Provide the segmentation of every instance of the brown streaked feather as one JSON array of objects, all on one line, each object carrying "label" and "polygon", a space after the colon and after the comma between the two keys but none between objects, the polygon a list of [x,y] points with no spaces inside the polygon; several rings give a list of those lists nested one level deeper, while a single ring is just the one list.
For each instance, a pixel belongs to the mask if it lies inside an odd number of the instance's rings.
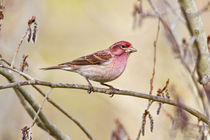
[{"label": "brown streaked feather", "polygon": [[106,62],[112,58],[112,57],[111,53],[105,50],[101,51],[99,51],[95,53],[85,56],[83,56],[72,61],[60,64],[58,65],[95,65],[100,64],[104,62]]}]

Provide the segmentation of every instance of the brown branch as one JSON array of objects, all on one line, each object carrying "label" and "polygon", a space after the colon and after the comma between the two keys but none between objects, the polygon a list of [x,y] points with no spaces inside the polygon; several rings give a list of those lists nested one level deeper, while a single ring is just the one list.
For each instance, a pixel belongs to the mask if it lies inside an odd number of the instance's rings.
[{"label": "brown branch", "polygon": [[[30,95],[23,87],[16,87],[12,88],[14,89],[22,104],[23,102],[26,103],[22,105],[28,105],[23,107],[27,108],[32,108],[31,109],[30,115],[33,119],[35,115],[35,112],[37,112],[39,108],[38,104],[36,102]],[[44,127],[40,127],[42,128],[49,133],[49,134],[57,139],[62,140],[69,140],[70,138],[61,131],[53,124],[48,120],[45,114],[41,111],[40,111],[39,115],[39,119],[36,120],[39,120],[40,118],[41,125],[42,123]],[[7,70],[0,68],[0,74],[4,76],[10,83],[12,83],[16,81],[13,75]],[[38,123],[36,124],[39,126],[41,126]],[[25,110],[28,111],[27,109]]]},{"label": "brown branch", "polygon": [[204,95],[202,91],[201,91],[197,82],[197,80],[194,75],[191,74],[191,71],[186,63],[182,57],[181,52],[182,54],[182,49],[177,40],[173,32],[168,24],[161,15],[161,14],[156,6],[153,1],[154,0],[149,0],[149,3],[152,8],[157,15],[159,15],[160,20],[162,24],[164,27],[165,31],[166,31],[168,36],[170,39],[172,45],[172,49],[175,50],[173,51],[179,54],[181,62],[187,70],[189,72],[191,79],[192,77],[193,84],[194,84],[199,95],[202,102],[203,108],[205,112],[207,115],[208,117],[209,112],[207,104],[208,101],[206,101],[205,94]]},{"label": "brown branch", "polygon": [[153,90],[153,83],[155,75],[156,65],[156,53],[157,43],[159,35],[160,27],[160,21],[158,18],[158,27],[155,41],[154,42],[154,50],[153,65],[153,69],[152,76],[150,80],[150,90],[149,94],[151,95]]},{"label": "brown branch", "polygon": [[[150,80],[150,89],[149,94],[152,95],[153,88],[153,84],[155,76],[156,68],[156,57],[157,43],[159,35],[160,27],[160,20],[158,17],[158,23],[156,36],[155,40],[153,44],[154,51],[153,62],[153,67],[152,76]],[[149,109],[152,104],[155,101],[149,100],[148,103],[148,105],[143,114],[142,119],[143,117],[142,122],[139,132],[138,132],[136,140],[139,140],[140,138],[141,133],[144,136],[146,121],[146,118],[149,113],[151,118],[152,118],[151,113],[150,115]],[[153,124],[154,123],[150,124],[153,125]],[[153,126],[150,127],[153,128]]]},{"label": "brown branch", "polygon": [[13,67],[18,53],[21,46],[23,42],[23,41],[27,35],[29,30],[29,29],[28,27],[24,34],[18,45],[18,46],[14,55],[11,63],[11,67]]},{"label": "brown branch", "polygon": [[[47,101],[50,103],[62,113],[74,122],[84,133],[90,140],[93,140],[93,138],[89,133],[82,125],[78,120],[71,115],[61,107],[57,104],[51,99],[48,97],[47,96]],[[2,67],[13,71],[19,74],[25,78],[27,80],[34,80],[34,78],[33,78],[29,75],[20,71],[15,68],[7,67],[9,66],[0,65],[0,67]],[[46,97],[46,94],[42,91],[43,90],[35,85],[32,85],[32,87],[33,87],[44,97]],[[10,65],[10,63],[3,59],[0,59],[1,60],[8,65]]]},{"label": "brown branch", "polygon": [[50,88],[45,97],[42,101],[42,102],[39,107],[38,111],[36,113],[32,123],[30,127],[31,129],[33,127],[37,119],[39,114],[43,107],[45,102],[52,90],[52,88]]},{"label": "brown branch", "polygon": [[[0,90],[3,89],[17,87],[29,85],[40,85],[49,87],[54,88],[66,88],[77,89],[88,90],[88,86],[86,85],[75,84],[63,83],[53,83],[44,81],[36,80],[29,80],[27,81],[10,83],[5,85],[0,85]],[[171,105],[176,106],[178,106],[178,104],[174,101],[173,100],[164,98],[139,92],[123,90],[118,90],[120,91],[114,91],[113,94],[118,95],[123,95],[135,97],[147,99]],[[194,109],[186,105],[182,104],[182,107],[183,109],[191,114],[207,124],[210,125],[210,121],[206,116]],[[109,89],[94,87],[94,91],[97,92],[106,94],[110,94],[110,89]]]},{"label": "brown branch", "polygon": [[[88,90],[88,86],[84,85],[72,84],[57,83],[53,83],[37,80],[27,80],[29,81],[20,82],[16,82],[5,85],[0,85],[0,89],[3,89],[15,87],[27,85],[37,85],[48,86],[52,88],[74,88],[79,89]],[[176,106],[177,106],[176,102],[169,99],[167,99],[155,96],[145,94],[136,92],[128,91],[117,91],[113,94],[125,95],[148,99],[154,101],[152,102],[157,101],[163,103],[170,104]],[[188,107],[184,105],[183,109],[187,111],[198,118],[198,119],[203,121],[209,125],[209,119],[204,115],[192,108]],[[98,92],[109,94],[110,94],[110,90],[105,89],[101,88],[95,88],[97,87],[93,88]],[[19,72],[13,68],[12,70],[18,73]],[[7,68],[7,67],[1,65],[1,67],[3,67]],[[20,75],[21,73],[21,72],[19,73]],[[26,76],[25,73],[24,75]],[[9,68],[10,70],[10,66]]]},{"label": "brown branch", "polygon": [[[66,111],[51,99],[52,98],[47,97],[47,101],[51,104],[62,113],[76,124],[84,133],[90,140],[94,140],[93,138],[88,131],[84,128],[80,122]],[[36,85],[32,85],[32,87],[34,87],[43,97],[47,96],[45,94],[41,89],[42,88],[37,87]]]}]

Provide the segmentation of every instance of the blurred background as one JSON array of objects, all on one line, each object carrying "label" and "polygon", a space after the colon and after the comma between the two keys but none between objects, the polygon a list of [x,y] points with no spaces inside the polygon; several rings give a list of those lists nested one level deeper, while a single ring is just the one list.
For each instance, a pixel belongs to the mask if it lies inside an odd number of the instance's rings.
[{"label": "blurred background", "polygon": [[[130,56],[127,67],[123,75],[116,80],[109,83],[115,87],[121,89],[131,90],[145,93],[149,92],[153,63],[153,42],[155,39],[158,20],[149,18],[145,19],[140,27],[132,28],[133,22],[132,12],[135,1],[121,0],[110,1],[104,0],[90,0],[92,1],[80,0],[20,0],[16,1],[10,0],[4,0],[5,9],[2,30],[0,33],[0,53],[6,60],[11,61],[19,42],[27,29],[27,22],[32,16],[36,16],[38,25],[37,39],[35,43],[29,43],[25,40],[20,50],[15,66],[19,67],[24,53],[29,55],[28,61],[29,65],[28,73],[35,78],[46,81],[54,82],[87,84],[86,80],[78,74],[62,71],[41,71],[39,68],[45,67],[69,61],[83,55],[89,54],[96,51],[107,48],[116,41],[125,40],[131,42],[138,51]],[[105,140],[110,139],[111,133],[116,128],[114,121],[117,117],[124,126],[132,139],[135,139],[139,130],[142,118],[142,114],[147,106],[148,100],[131,97],[117,95],[111,98],[107,95],[95,93],[89,94],[85,91],[81,90],[65,89],[53,89],[50,97],[58,104],[63,107],[66,111],[79,120],[96,140]],[[202,107],[197,106],[194,96],[192,95],[195,90],[192,86],[189,75],[175,56],[171,50],[170,45],[165,36],[163,30],[161,30],[157,46],[157,62],[156,73],[154,83],[154,92],[165,85],[166,79],[170,79],[170,87],[175,88],[182,101],[188,105],[202,112]],[[21,139],[21,129],[26,125],[30,125],[32,120],[21,105],[16,95],[12,89],[0,90],[0,139],[5,140]],[[149,125],[146,126],[146,135],[141,139],[148,140],[155,137],[158,140],[167,140],[172,138],[172,127],[170,118],[164,113],[167,112],[173,115],[175,108],[168,105],[164,105],[160,115],[155,115],[158,105],[154,104],[151,109],[154,121],[154,130],[152,134],[149,130]],[[88,139],[76,125],[46,101],[43,110],[51,121],[65,133],[69,135],[74,140],[83,140]],[[46,140],[54,139],[35,125],[32,132],[33,139]],[[189,38],[188,34],[182,23],[178,23],[175,30],[179,41],[184,37]],[[210,13],[208,11],[202,14],[202,18],[206,34],[210,35]],[[32,88],[26,87],[39,104],[43,98]],[[207,4],[207,0],[196,0],[199,9]],[[175,139],[183,138],[181,132],[177,132]],[[5,84],[8,82],[2,77],[0,77],[0,84]],[[98,83],[92,82],[94,86],[102,87]],[[150,9],[146,1],[144,5],[146,9]],[[188,114],[191,121],[196,119]],[[48,88],[42,88],[47,92]]]}]

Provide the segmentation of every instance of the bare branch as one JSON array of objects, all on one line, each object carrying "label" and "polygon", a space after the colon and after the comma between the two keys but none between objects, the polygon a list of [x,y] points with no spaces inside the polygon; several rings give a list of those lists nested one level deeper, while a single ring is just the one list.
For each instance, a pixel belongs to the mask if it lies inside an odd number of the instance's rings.
[{"label": "bare branch", "polygon": [[[66,111],[53,101],[53,100],[48,97],[47,96],[47,101],[53,105],[55,107],[61,112],[75,123],[85,134],[90,140],[93,140],[93,138],[90,134],[82,125],[77,119],[72,116]],[[33,78],[29,75],[20,71],[15,68],[7,67],[9,66],[0,65],[0,67],[4,67],[5,68],[13,71],[19,74],[25,78],[27,80],[32,80],[33,82],[34,78]],[[32,85],[32,87],[33,87],[44,97],[46,97],[46,94],[41,90],[43,89],[41,89],[35,85]],[[8,65],[10,65],[10,63],[3,59],[0,59]]]},{"label": "bare branch", "polygon": [[42,102],[39,107],[38,111],[37,111],[32,123],[30,127],[31,129],[33,127],[36,121],[41,110],[42,109],[45,102],[52,90],[52,88],[50,88],[47,93],[45,97],[42,101]]},{"label": "bare branch", "polygon": [[[88,131],[84,128],[80,122],[66,111],[51,99],[52,98],[47,97],[47,101],[50,103],[62,113],[75,123],[84,133],[90,140],[93,140],[93,138]],[[36,85],[32,85],[43,97],[47,96],[45,94],[41,89],[42,88],[37,87]]]},{"label": "bare branch", "polygon": [[27,74],[23,72],[18,70],[15,68],[10,67],[8,66],[0,65],[0,67],[5,68],[12,71],[17,73],[24,77],[28,78],[26,79],[34,80],[34,78]]},{"label": "bare branch", "polygon": [[157,43],[159,35],[160,27],[160,21],[158,18],[158,27],[155,41],[154,42],[154,50],[153,65],[153,69],[152,76],[150,80],[150,90],[149,94],[152,94],[153,88],[153,83],[155,75],[156,63],[156,53]]},{"label": "bare branch", "polygon": [[[187,26],[189,31],[191,35],[192,36],[196,37],[195,43],[195,47],[197,51],[197,55],[196,66],[200,81],[201,84],[206,84],[208,81],[208,77],[210,77],[210,60],[207,42],[207,38],[203,29],[202,21],[199,15],[197,16],[190,16],[198,12],[195,2],[191,0],[179,0],[179,4],[180,4],[183,15],[187,22]],[[204,92],[200,90],[197,80],[194,75],[191,75],[193,82],[197,89],[199,95],[202,101],[203,106],[206,113],[208,117],[210,116],[209,113],[208,101]],[[190,74],[190,71],[186,63],[182,60],[182,62],[189,72]]]},{"label": "bare branch", "polygon": [[[63,83],[53,83],[44,81],[36,80],[29,80],[27,81],[10,83],[5,85],[0,85],[0,89],[4,89],[8,88],[17,87],[28,85],[40,85],[49,87],[54,88],[66,88],[77,89],[88,90],[88,86],[86,85],[75,84]],[[176,102],[170,99],[160,97],[147,94],[139,92],[123,90],[118,90],[120,91],[114,91],[113,94],[118,95],[123,95],[135,97],[147,99],[171,105],[175,106],[179,105]],[[190,107],[183,104],[182,107],[183,109],[207,124],[210,125],[210,121],[209,120],[206,116],[194,109]],[[94,91],[97,92],[107,94],[109,95],[110,93],[110,89],[109,89],[94,87]]]},{"label": "bare branch", "polygon": [[[153,62],[153,69],[152,76],[150,80],[150,89],[149,94],[152,95],[153,88],[153,84],[155,76],[156,66],[156,55],[157,43],[159,35],[160,27],[160,18],[158,18],[158,25],[157,29],[156,38],[153,44],[154,51]],[[148,105],[143,114],[142,119],[143,117],[142,122],[139,132],[138,132],[136,140],[139,140],[140,138],[141,133],[144,137],[145,130],[146,120],[147,115],[150,114],[150,121],[152,122],[151,125],[151,133],[153,129],[153,119],[151,119],[152,117],[149,111],[150,106],[151,106],[154,101],[150,100],[148,101]]]},{"label": "bare branch", "polygon": [[199,80],[201,84],[206,84],[208,81],[208,77],[210,77],[210,61],[206,35],[204,31],[202,21],[200,16],[199,15],[195,16],[190,16],[198,12],[196,5],[194,0],[179,0],[179,2],[183,15],[187,22],[187,26],[189,31],[191,35],[196,37],[195,43],[195,47],[197,51],[197,53],[196,51],[198,57],[197,62],[197,71],[199,76]]},{"label": "bare branch", "polygon": [[160,20],[166,31],[171,42],[173,51],[176,53],[178,53],[181,58],[181,62],[187,70],[189,72],[191,79],[192,77],[193,84],[194,84],[199,95],[202,101],[202,103],[204,110],[206,114],[209,114],[208,106],[207,106],[208,104],[207,103],[205,94],[201,91],[197,82],[197,80],[194,75],[191,74],[191,71],[186,63],[182,57],[183,56],[182,53],[182,49],[177,40],[173,32],[166,21],[165,21],[161,15],[161,14],[156,6],[153,1],[154,0],[149,0],[149,2],[152,8],[157,15],[159,15]]},{"label": "bare branch", "polygon": [[16,58],[19,52],[19,50],[23,42],[27,35],[28,35],[28,43],[31,39],[31,36],[32,32],[31,25],[32,23],[36,23],[35,24],[33,32],[32,40],[35,42],[36,35],[37,29],[37,23],[35,22],[36,18],[37,17],[32,16],[32,18],[28,20],[28,26],[24,34],[19,43],[15,53],[12,60],[11,65],[12,69],[13,68]]},{"label": "bare branch", "polygon": [[23,41],[27,35],[29,30],[29,29],[28,27],[24,34],[18,45],[18,46],[14,55],[11,63],[11,67],[13,67],[18,53],[21,46],[23,42]]},{"label": "bare branch", "polygon": [[[45,114],[41,111],[40,110],[39,117],[37,120],[39,122],[39,120],[40,119],[40,122],[42,122],[42,123],[38,123],[36,124],[39,126],[49,133],[49,134],[57,139],[62,140],[69,140],[70,138],[61,131],[53,124],[48,120]],[[35,114],[35,112],[37,112],[39,108],[38,104],[35,101],[25,89],[21,87],[15,87],[13,88],[19,98],[21,102],[21,103],[25,103],[22,105],[26,105],[25,108],[29,108],[28,107],[31,109],[26,109],[26,111],[30,111],[29,113],[32,118],[34,118]],[[8,72],[9,71],[1,68],[0,69],[0,74],[2,75],[11,83],[15,82],[15,79],[12,74]]]}]

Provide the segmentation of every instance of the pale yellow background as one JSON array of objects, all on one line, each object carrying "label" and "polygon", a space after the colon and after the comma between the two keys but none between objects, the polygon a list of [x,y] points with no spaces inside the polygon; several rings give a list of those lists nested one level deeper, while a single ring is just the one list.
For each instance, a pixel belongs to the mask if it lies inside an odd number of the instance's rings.
[{"label": "pale yellow background", "polygon": [[[11,61],[20,40],[24,34],[27,27],[27,20],[33,16],[37,16],[38,30],[38,36],[35,44],[24,41],[19,54],[15,65],[19,67],[22,55],[29,54],[28,62],[29,64],[29,74],[38,79],[53,82],[61,82],[70,83],[87,84],[86,80],[77,74],[63,71],[41,71],[39,68],[53,65],[71,60],[80,56],[88,54],[108,47],[113,43],[117,41],[124,40],[130,41],[139,52],[131,55],[126,69],[122,76],[109,84],[117,88],[148,93],[149,89],[149,82],[151,77],[153,62],[153,43],[157,29],[157,19],[146,19],[140,28],[132,29],[133,18],[132,15],[134,0],[88,0],[22,0],[15,1],[9,0],[3,0],[6,4],[5,15],[0,36],[0,52],[5,59]],[[80,121],[96,140],[109,140],[112,131],[115,129],[114,119],[119,118],[130,135],[131,139],[135,139],[139,130],[142,114],[147,105],[147,100],[124,96],[115,96],[112,98],[106,95],[95,93],[89,95],[86,91],[69,89],[54,89],[50,95],[52,99]],[[174,86],[179,94],[184,103],[202,112],[202,109],[196,104],[193,94],[194,90],[191,86],[190,78],[186,71],[172,52],[162,29],[161,30],[157,48],[157,60],[156,75],[154,83],[154,91],[163,86],[166,80],[170,77],[170,86]],[[12,89],[0,90],[0,139],[5,140],[21,139],[21,129],[26,125],[31,124],[32,120],[21,105]],[[43,110],[51,121],[59,128],[74,140],[85,140],[87,138],[75,124],[51,105],[46,102]],[[159,116],[156,115],[157,104],[154,104],[151,109],[154,121],[154,133],[149,132],[149,125],[146,126],[146,135],[141,139],[146,140],[154,138],[158,140],[166,140],[171,139],[171,121],[162,110]],[[33,139],[45,140],[53,138],[35,125],[32,132]],[[203,20],[206,33],[210,34],[210,15],[209,11],[201,15]],[[176,33],[180,40],[187,34],[182,23],[177,26]],[[34,89],[27,87],[33,97],[40,103],[42,98]],[[175,108],[164,104],[164,109],[173,115]],[[203,7],[207,2],[207,0],[199,0],[199,8]],[[4,78],[0,76],[0,84],[6,84],[7,82]],[[180,131],[175,139],[183,138]],[[94,86],[100,86],[97,82],[92,82]],[[195,120],[195,117],[190,116],[191,120]],[[145,8],[149,7],[145,2]],[[48,87],[43,89],[47,91]]]}]

